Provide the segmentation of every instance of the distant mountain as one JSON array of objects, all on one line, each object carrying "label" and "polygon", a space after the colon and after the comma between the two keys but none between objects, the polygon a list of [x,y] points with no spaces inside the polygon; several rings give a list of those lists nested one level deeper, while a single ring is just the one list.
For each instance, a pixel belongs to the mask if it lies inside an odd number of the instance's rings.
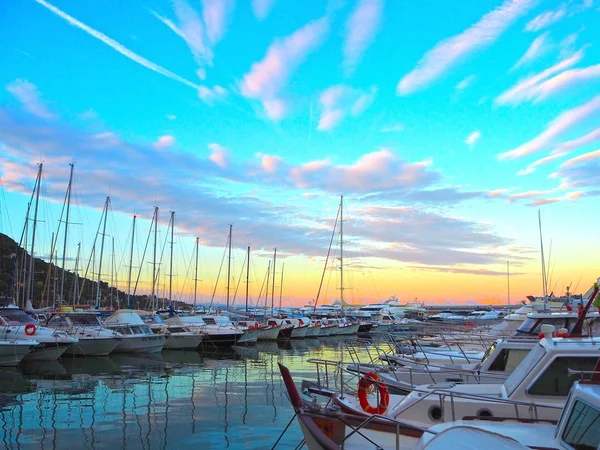
[{"label": "distant mountain", "polygon": [[[18,300],[20,306],[22,306],[27,282],[24,278],[29,276],[23,273],[23,266],[29,268],[30,255],[11,238],[4,234],[0,233],[0,298],[8,296]],[[61,268],[35,257],[32,302],[35,308],[51,306],[57,306],[60,294],[60,286],[62,274]],[[107,282],[101,281],[100,286],[100,307],[117,306],[117,299],[120,308],[127,308],[128,294],[115,288],[111,289]],[[85,305],[94,305],[95,301],[98,283],[92,280],[83,278],[80,273],[77,285],[79,290],[83,287],[80,304]],[[65,299],[64,306],[72,306],[74,294],[73,294],[75,275],[68,269],[65,273],[65,283],[64,287]],[[138,309],[144,309],[149,302],[149,295],[137,295],[132,298],[132,307]],[[184,302],[174,301],[174,308],[188,309],[192,306]]]}]

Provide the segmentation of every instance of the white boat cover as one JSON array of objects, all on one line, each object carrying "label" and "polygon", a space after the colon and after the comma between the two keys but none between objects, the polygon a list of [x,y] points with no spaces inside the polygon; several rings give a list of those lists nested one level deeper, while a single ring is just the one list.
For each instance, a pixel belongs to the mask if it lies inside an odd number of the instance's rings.
[{"label": "white boat cover", "polygon": [[516,450],[524,450],[528,448],[515,440],[503,435],[469,426],[457,426],[447,429],[434,436],[427,433],[422,437],[415,448],[417,450],[444,450],[453,449],[470,450],[493,449]]}]

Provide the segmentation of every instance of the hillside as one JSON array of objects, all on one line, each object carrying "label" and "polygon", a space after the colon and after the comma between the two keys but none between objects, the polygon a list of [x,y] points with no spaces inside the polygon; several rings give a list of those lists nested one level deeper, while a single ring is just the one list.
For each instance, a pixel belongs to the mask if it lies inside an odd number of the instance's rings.
[{"label": "hillside", "polygon": [[[24,291],[26,284],[23,280],[23,261],[27,261],[26,266],[29,267],[29,253],[18,246],[14,240],[5,234],[0,233],[0,298],[8,297],[19,298],[19,305],[22,306],[25,293]],[[56,306],[60,292],[60,285],[62,274],[60,267],[35,257],[35,272],[34,276],[32,302],[35,308],[50,306]],[[127,307],[127,294],[120,290],[110,287],[107,282],[101,281],[100,286],[100,307],[112,306]],[[98,283],[92,280],[83,278],[80,273],[78,284],[78,289],[84,288],[78,303],[84,305],[94,305]],[[65,271],[65,303],[69,306],[73,305],[75,275],[70,271]],[[137,295],[132,298],[132,307],[144,309],[149,299],[149,295]],[[177,308],[188,308],[191,306],[183,302],[175,301],[173,305]],[[19,265],[18,284],[15,261],[18,257]]]}]

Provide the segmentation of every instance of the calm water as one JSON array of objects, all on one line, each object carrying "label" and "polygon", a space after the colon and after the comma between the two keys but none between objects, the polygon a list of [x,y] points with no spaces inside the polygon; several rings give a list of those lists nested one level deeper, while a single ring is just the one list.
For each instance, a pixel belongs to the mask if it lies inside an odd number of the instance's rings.
[{"label": "calm water", "polygon": [[[304,340],[281,343],[259,343],[255,346],[199,352],[166,351],[152,357],[133,355],[114,355],[102,358],[67,359],[60,362],[38,363],[14,369],[0,369],[0,430],[2,447],[9,449],[112,449],[228,448],[235,449],[270,448],[293,415],[293,410],[284,392],[277,361],[288,366],[298,382],[302,379],[316,379],[314,365],[306,361],[311,358],[339,360],[344,348],[345,338],[328,338],[321,340]],[[295,448],[302,438],[298,425],[294,422],[277,448]]]}]

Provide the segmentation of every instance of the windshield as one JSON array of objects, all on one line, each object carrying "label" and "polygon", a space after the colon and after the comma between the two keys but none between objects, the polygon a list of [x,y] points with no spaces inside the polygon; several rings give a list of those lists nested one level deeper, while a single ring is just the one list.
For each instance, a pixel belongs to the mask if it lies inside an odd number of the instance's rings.
[{"label": "windshield", "polygon": [[32,317],[23,311],[19,309],[4,309],[0,311],[0,318],[4,320],[8,326],[13,326],[26,325],[30,323],[35,323]]},{"label": "windshield", "polygon": [[102,326],[98,319],[98,316],[94,314],[74,314],[69,316],[69,317],[73,324],[79,325],[90,326]]},{"label": "windshield", "polygon": [[504,384],[505,389],[508,397],[510,397],[523,380],[533,369],[541,359],[542,359],[546,352],[545,348],[541,345],[536,345],[515,369],[507,379]]}]

